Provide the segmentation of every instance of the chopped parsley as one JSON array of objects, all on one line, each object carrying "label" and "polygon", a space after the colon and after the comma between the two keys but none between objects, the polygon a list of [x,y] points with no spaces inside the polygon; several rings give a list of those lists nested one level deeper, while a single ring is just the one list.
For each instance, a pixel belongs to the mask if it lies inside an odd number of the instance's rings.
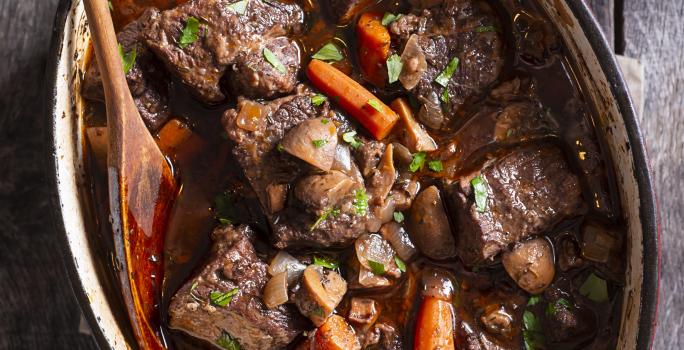
[{"label": "chopped parsley", "polygon": [[137,55],[137,46],[133,47],[133,49],[127,53],[125,53],[121,44],[118,45],[119,54],[121,58],[123,66],[124,72],[126,74],[128,74],[133,67],[136,61]]},{"label": "chopped parsley", "polygon": [[404,221],[404,216],[402,212],[394,212],[393,215],[394,220],[398,223],[400,223]]},{"label": "chopped parsley", "polygon": [[475,200],[476,208],[478,212],[485,212],[487,209],[488,187],[486,183],[479,174],[471,180],[471,184],[473,188]]},{"label": "chopped parsley", "polygon": [[272,51],[267,48],[263,48],[263,55],[267,62],[271,64],[278,72],[282,74],[286,74],[287,73],[287,69],[285,67],[278,58]]},{"label": "chopped parsley", "polygon": [[538,296],[531,296],[528,301],[527,306],[533,306],[539,303],[540,301],[540,297]]},{"label": "chopped parsley", "polygon": [[371,272],[376,275],[383,275],[385,272],[385,267],[382,263],[370,260],[368,260],[368,263],[371,269]]},{"label": "chopped parsley", "polygon": [[237,211],[233,204],[233,199],[230,193],[223,193],[216,196],[214,202],[215,218],[218,219],[221,224],[226,225],[231,224],[235,222],[238,216]]},{"label": "chopped parsley", "polygon": [[492,32],[498,32],[499,30],[496,26],[490,25],[488,26],[480,26],[475,29],[475,31],[479,33]]},{"label": "chopped parsley", "polygon": [[398,269],[402,272],[406,272],[406,266],[405,262],[395,255],[394,259]]},{"label": "chopped parsley", "polygon": [[403,65],[401,61],[401,57],[396,54],[392,54],[386,61],[388,74],[389,83],[391,84],[399,80],[399,77],[402,71]]},{"label": "chopped parsley", "polygon": [[554,302],[547,305],[546,312],[547,316],[552,316],[556,314],[560,308],[569,309],[573,306],[572,305],[567,299],[561,298]]},{"label": "chopped parsley", "polygon": [[249,0],[242,0],[231,4],[227,6],[227,8],[240,15],[244,15],[246,11],[246,10]]},{"label": "chopped parsley", "polygon": [[339,209],[335,209],[331,207],[331,208],[327,209],[324,213],[319,216],[314,224],[310,227],[310,231],[312,231],[315,229],[331,215],[335,218],[338,214],[339,216],[340,211]]},{"label": "chopped parsley", "polygon": [[216,344],[223,348],[227,350],[238,350],[242,349],[238,341],[229,334],[225,332],[224,331],[220,337],[216,339]]},{"label": "chopped parsley", "polygon": [[595,302],[600,303],[608,301],[609,299],[606,281],[592,273],[587,278],[580,288],[579,293],[585,296],[591,300]]},{"label": "chopped parsley", "polygon": [[416,172],[423,169],[427,154],[425,153],[427,152],[418,152],[412,155],[412,161],[409,166],[409,171],[412,172]]},{"label": "chopped parsley", "polygon": [[450,103],[450,99],[449,90],[447,86],[440,96],[440,100],[445,104],[448,106]]},{"label": "chopped parsley", "polygon": [[325,125],[327,125],[329,123],[329,119],[325,118],[321,120],[321,123]]},{"label": "chopped parsley", "polygon": [[368,201],[369,199],[365,189],[361,188],[354,191],[354,195],[353,206],[357,215],[362,216],[366,216],[368,209]]},{"label": "chopped parsley", "polygon": [[321,106],[327,99],[328,98],[324,95],[320,94],[316,94],[315,96],[311,97],[311,101],[314,106]]},{"label": "chopped parsley", "polygon": [[362,144],[361,140],[357,137],[356,138],[357,132],[355,131],[349,131],[351,132],[347,132],[342,135],[343,140],[351,145],[351,147],[355,149],[361,146]]},{"label": "chopped parsley", "polygon": [[198,302],[202,302],[201,298],[194,293],[194,292],[198,285],[198,283],[196,280],[192,285],[190,289],[189,295],[196,301]]},{"label": "chopped parsley", "polygon": [[443,87],[447,87],[449,82],[453,75],[458,69],[459,65],[459,57],[454,57],[447,65],[447,67],[435,78],[435,82]]},{"label": "chopped parsley", "polygon": [[377,111],[381,113],[383,112],[381,102],[375,99],[371,99],[367,101],[368,106],[369,105]]},{"label": "chopped parsley", "polygon": [[535,315],[531,311],[525,310],[523,314],[523,338],[526,350],[530,350],[543,349],[545,341],[541,326]]},{"label": "chopped parsley", "polygon": [[429,161],[428,166],[429,169],[435,172],[439,172],[443,171],[443,165],[441,161],[442,160],[431,160],[433,161]]},{"label": "chopped parsley", "polygon": [[339,268],[340,264],[337,260],[331,257],[327,256],[314,256],[313,259],[313,264],[319,266],[320,266],[331,269],[335,269]]},{"label": "chopped parsley", "polygon": [[318,139],[320,140],[313,140],[312,143],[315,148],[320,148],[327,144],[327,141],[322,139]]},{"label": "chopped parsley", "polygon": [[277,143],[279,144],[276,146],[277,151],[279,152],[283,152],[284,151],[284,147],[281,143]]},{"label": "chopped parsley", "polygon": [[192,16],[187,18],[186,22],[181,34],[179,41],[179,46],[183,49],[195,42],[199,39],[198,32],[199,34],[199,27],[200,23],[198,19]]},{"label": "chopped parsley", "polygon": [[227,306],[238,292],[238,288],[234,288],[226,293],[212,291],[209,296],[211,303],[217,306],[223,307]]},{"label": "chopped parsley", "polygon": [[387,26],[402,17],[402,14],[395,15],[395,14],[389,12],[385,12],[382,18],[381,23],[383,26]]},{"label": "chopped parsley", "polygon": [[328,43],[312,56],[312,58],[317,59],[324,61],[341,61],[344,57],[337,46],[332,43]]}]

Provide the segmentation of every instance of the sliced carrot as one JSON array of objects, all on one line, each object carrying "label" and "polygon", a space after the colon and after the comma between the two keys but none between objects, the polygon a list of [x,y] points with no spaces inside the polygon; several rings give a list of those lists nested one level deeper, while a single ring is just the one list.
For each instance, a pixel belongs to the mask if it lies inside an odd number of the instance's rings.
[{"label": "sliced carrot", "polygon": [[354,80],[329,64],[319,60],[313,59],[309,64],[307,68],[307,75],[312,84],[328,96],[332,101],[336,101],[340,107],[349,113],[363,125],[375,139],[381,140],[387,136],[399,119],[398,115],[390,108],[374,95]]},{"label": "sliced carrot", "polygon": [[317,350],[360,350],[361,348],[360,343],[352,327],[346,322],[344,318],[338,315],[331,315],[317,330],[314,337],[314,343],[312,349]]},{"label": "sliced carrot", "polygon": [[445,350],[455,350],[454,337],[454,309],[450,302],[438,299],[434,297],[426,297],[423,302],[419,311],[416,324],[414,344],[414,350],[432,350],[436,349]]},{"label": "sliced carrot", "polygon": [[391,38],[389,32],[386,27],[382,25],[382,13],[366,12],[358,20],[356,29],[359,46],[359,61],[364,78],[371,83],[379,87],[384,87],[387,80],[386,62],[389,55]]}]

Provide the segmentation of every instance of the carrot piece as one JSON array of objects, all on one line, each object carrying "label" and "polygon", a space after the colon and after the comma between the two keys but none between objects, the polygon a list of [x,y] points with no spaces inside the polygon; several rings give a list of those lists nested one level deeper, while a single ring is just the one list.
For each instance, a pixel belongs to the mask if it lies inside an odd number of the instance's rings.
[{"label": "carrot piece", "polygon": [[416,324],[414,344],[414,350],[431,350],[436,349],[447,350],[455,350],[454,337],[454,312],[453,307],[450,302],[438,299],[434,297],[426,297],[423,302],[419,311]]},{"label": "carrot piece", "polygon": [[384,87],[387,80],[386,62],[389,55],[391,38],[388,29],[381,24],[382,14],[371,12],[366,12],[358,20],[356,29],[359,46],[359,61],[364,78],[373,84],[379,87]]},{"label": "carrot piece", "polygon": [[344,318],[338,315],[331,315],[317,330],[314,337],[314,343],[312,349],[317,350],[360,350],[361,348],[359,340],[358,340],[354,331]]},{"label": "carrot piece", "polygon": [[357,82],[329,64],[319,60],[313,59],[309,64],[307,68],[307,75],[312,84],[339,104],[341,108],[348,112],[364,126],[376,140],[381,140],[387,136],[399,119],[398,115],[394,111]]},{"label": "carrot piece", "polygon": [[187,125],[176,119],[172,119],[166,123],[158,133],[157,143],[162,152],[167,153],[174,152],[185,142],[194,135]]}]

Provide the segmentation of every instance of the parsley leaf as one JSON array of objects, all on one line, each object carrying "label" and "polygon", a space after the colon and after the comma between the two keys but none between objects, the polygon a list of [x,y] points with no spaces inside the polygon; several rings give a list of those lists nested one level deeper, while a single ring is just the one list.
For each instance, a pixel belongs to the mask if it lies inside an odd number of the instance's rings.
[{"label": "parsley leaf", "polygon": [[394,259],[396,264],[398,268],[401,272],[406,272],[406,266],[405,262],[401,260],[398,256],[395,255]]},{"label": "parsley leaf", "polygon": [[490,25],[488,26],[480,26],[475,29],[475,31],[479,33],[490,32],[498,32],[499,30],[496,26]]},{"label": "parsley leaf", "polygon": [[287,69],[285,67],[278,58],[272,51],[267,48],[263,48],[263,55],[266,60],[279,72],[282,74],[286,74],[287,73]]},{"label": "parsley leaf", "polygon": [[314,256],[313,259],[313,264],[319,266],[320,266],[331,269],[335,269],[339,268],[340,264],[337,260],[331,257],[327,256]]},{"label": "parsley leaf", "polygon": [[375,99],[371,99],[367,101],[368,106],[369,105],[377,111],[381,113],[383,112],[381,102]]},{"label": "parsley leaf", "polygon": [[340,61],[344,58],[338,47],[332,43],[328,43],[322,47],[319,51],[312,56],[312,58],[321,60],[326,61]]},{"label": "parsley leaf", "polygon": [[369,198],[364,188],[354,190],[354,196],[353,205],[355,209],[357,215],[361,216],[365,216],[367,214],[368,206],[368,202]]},{"label": "parsley leaf", "polygon": [[314,106],[321,106],[327,99],[328,98],[324,95],[320,94],[316,94],[315,96],[311,97],[311,101]]},{"label": "parsley leaf", "polygon": [[446,68],[435,78],[435,82],[443,87],[447,87],[449,82],[453,75],[458,69],[460,61],[458,57],[454,57],[448,64]]},{"label": "parsley leaf", "polygon": [[223,348],[227,350],[240,350],[241,348],[240,343],[229,334],[225,332],[224,331],[220,337],[216,339],[216,344]]},{"label": "parsley leaf", "polygon": [[181,34],[179,41],[179,46],[184,49],[185,48],[199,39],[198,32],[199,34],[199,27],[200,23],[198,19],[192,16],[187,18],[186,22]]},{"label": "parsley leaf", "polygon": [[234,288],[226,293],[212,291],[209,296],[212,304],[217,306],[224,307],[228,305],[231,301],[234,296],[238,293],[238,288]]},{"label": "parsley leaf", "polygon": [[316,149],[323,147],[326,143],[327,145],[327,141],[322,139],[318,139],[320,140],[313,140],[312,143],[313,144]]},{"label": "parsley leaf", "polygon": [[440,100],[448,106],[450,103],[450,97],[448,88],[445,88],[445,89],[440,96]]},{"label": "parsley leaf", "polygon": [[546,313],[548,316],[552,316],[556,314],[560,308],[569,309],[573,306],[572,305],[567,299],[561,298],[553,302],[548,304],[546,309]]},{"label": "parsley leaf", "polygon": [[528,301],[527,306],[533,306],[539,303],[540,301],[540,297],[538,296],[531,296]]},{"label": "parsley leaf", "polygon": [[435,172],[439,172],[443,171],[443,165],[441,161],[442,160],[433,160],[428,163],[428,168],[433,171]]},{"label": "parsley leaf", "polygon": [[310,227],[310,231],[312,231],[315,229],[331,215],[335,217],[339,214],[340,210],[339,209],[335,209],[331,207],[331,208],[327,209],[324,213],[320,215],[314,224]]},{"label": "parsley leaf", "polygon": [[541,349],[544,348],[545,339],[542,333],[542,329],[540,324],[536,317],[531,311],[525,310],[523,314],[523,338],[526,349],[529,350]]},{"label": "parsley leaf", "polygon": [[373,274],[378,275],[383,275],[385,272],[385,267],[382,263],[370,260],[368,260],[368,263],[370,267]]},{"label": "parsley leaf", "polygon": [[608,301],[609,299],[606,281],[592,273],[587,278],[580,288],[579,292],[591,300],[595,302],[600,303]]},{"label": "parsley leaf", "polygon": [[471,180],[471,184],[473,188],[474,192],[476,207],[477,211],[482,213],[486,211],[487,209],[488,187],[486,183],[479,174]]},{"label": "parsley leaf", "polygon": [[329,123],[329,119],[325,118],[321,120],[321,123],[325,125],[327,125]]},{"label": "parsley leaf", "polygon": [[359,138],[356,137],[357,133],[356,131],[352,131],[344,133],[342,137],[344,141],[350,144],[352,148],[356,149],[362,145],[362,143]]},{"label": "parsley leaf", "polygon": [[214,202],[215,218],[218,219],[221,224],[231,224],[237,220],[234,220],[238,217],[237,212],[233,204],[233,199],[230,193],[223,193],[215,196]]},{"label": "parsley leaf", "polygon": [[226,7],[231,10],[240,15],[243,15],[246,11],[246,10],[249,0],[242,0],[231,4]]},{"label": "parsley leaf", "polygon": [[136,61],[137,55],[137,46],[134,47],[130,52],[126,53],[125,54],[121,44],[118,45],[119,54],[121,58],[123,66],[124,72],[126,74],[128,74],[133,67]]},{"label": "parsley leaf", "polygon": [[386,60],[388,75],[389,83],[392,84],[398,80],[403,68],[403,63],[401,62],[401,58],[397,54],[393,54]]},{"label": "parsley leaf", "polygon": [[387,26],[402,17],[402,14],[400,14],[396,15],[388,12],[385,12],[382,18],[381,23],[383,26]]},{"label": "parsley leaf", "polygon": [[414,154],[413,155],[412,161],[409,166],[409,171],[412,172],[416,172],[423,169],[427,154],[425,153],[427,152],[418,152]]},{"label": "parsley leaf", "polygon": [[113,5],[111,0],[109,0],[108,3],[108,7],[110,11],[113,11]]},{"label": "parsley leaf", "polygon": [[398,223],[400,223],[404,221],[404,216],[402,212],[394,212],[393,215],[394,220]]}]

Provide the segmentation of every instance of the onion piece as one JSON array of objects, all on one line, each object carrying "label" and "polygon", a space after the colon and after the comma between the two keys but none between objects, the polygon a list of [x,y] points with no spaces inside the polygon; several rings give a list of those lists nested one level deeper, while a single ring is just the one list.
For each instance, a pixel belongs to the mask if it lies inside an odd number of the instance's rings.
[{"label": "onion piece", "polygon": [[333,164],[338,143],[336,126],[326,118],[316,118],[306,120],[297,125],[286,133],[281,142],[282,148],[290,154],[326,172],[330,170]]},{"label": "onion piece", "polygon": [[404,227],[396,222],[392,221],[383,225],[380,231],[384,239],[388,241],[401,260],[408,261],[416,254],[417,250]]},{"label": "onion piece", "polygon": [[265,119],[269,113],[267,107],[261,104],[247,100],[244,101],[241,106],[236,122],[238,127],[245,130],[252,131],[256,131],[261,129],[263,125]]},{"label": "onion piece", "polygon": [[364,287],[370,288],[381,287],[389,286],[391,284],[389,280],[385,277],[376,275],[368,269],[364,267],[360,267],[358,279],[359,284]]},{"label": "onion piece", "polygon": [[613,252],[618,247],[619,241],[615,234],[606,229],[595,224],[586,224],[582,230],[583,237],[582,248],[582,256],[589,260],[600,263],[606,263],[609,261],[612,250]]},{"label": "onion piece", "polygon": [[288,271],[284,271],[277,274],[270,279],[266,284],[264,288],[263,297],[264,304],[269,308],[273,308],[283,304],[288,301],[288,279],[287,281]]},{"label": "onion piece", "polygon": [[356,256],[361,266],[361,270],[366,269],[369,271],[373,271],[373,265],[378,266],[382,265],[383,272],[377,275],[389,275],[397,278],[402,273],[398,269],[394,260],[395,252],[387,241],[377,234],[364,234],[357,239],[355,243]]},{"label": "onion piece", "polygon": [[408,90],[413,89],[419,82],[423,74],[427,68],[427,64],[425,55],[419,43],[421,36],[414,34],[409,37],[409,39],[406,44],[403,52],[401,56],[401,61],[403,65],[402,71],[399,77],[399,79],[403,86]]},{"label": "onion piece", "polygon": [[279,251],[276,255],[272,260],[270,265],[268,271],[271,276],[274,276],[283,272],[287,272],[288,285],[294,285],[301,276],[306,266],[297,259],[285,251]]}]

